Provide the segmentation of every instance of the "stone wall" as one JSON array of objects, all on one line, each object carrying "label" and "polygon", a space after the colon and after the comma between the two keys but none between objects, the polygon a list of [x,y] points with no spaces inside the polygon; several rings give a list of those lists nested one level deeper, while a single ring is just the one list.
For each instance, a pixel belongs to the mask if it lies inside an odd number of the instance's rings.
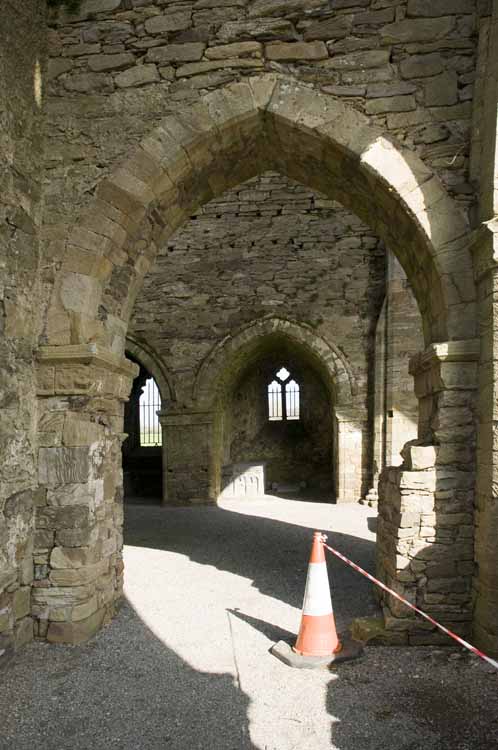
[{"label": "stone wall", "polygon": [[[368,371],[373,354],[372,335],[384,291],[385,252],[381,242],[352,214],[339,205],[280,175],[268,172],[241,185],[207,204],[182,227],[159,254],[136,300],[129,330],[134,338],[152,347],[159,360],[166,365],[173,381],[177,399],[175,409],[191,409],[195,407],[193,393],[197,372],[213,347],[248,323],[271,313],[312,327],[317,335],[339,348],[351,367],[356,387],[355,406],[366,414],[368,410]],[[241,362],[235,361],[231,366],[235,378],[241,375]],[[232,394],[223,394],[221,408],[232,398]],[[368,475],[370,468],[364,461],[363,472]],[[333,464],[330,449],[329,470]]]},{"label": "stone wall", "polygon": [[200,365],[215,344],[244,325],[266,314],[274,313],[312,326],[316,333],[340,348],[353,368],[359,391],[365,405],[372,331],[384,291],[385,253],[377,238],[352,214],[333,202],[292,181],[273,173],[265,173],[210,202],[179,230],[158,256],[136,300],[129,330],[135,338],[146,341],[166,364],[175,384],[178,403],[188,406],[191,402],[194,378]]},{"label": "stone wall", "polygon": [[[87,201],[94,185],[140,136],[153,127],[164,114],[198,98],[202,92],[261,71],[287,72],[347,101],[413,149],[437,171],[451,192],[464,203],[473,197],[466,175],[476,50],[476,18],[480,4],[473,0],[446,0],[436,3],[420,0],[302,0],[275,3],[264,0],[194,0],[182,0],[171,5],[160,0],[84,0],[79,14],[73,17],[62,14],[54,17],[50,37],[50,117],[59,124],[49,163],[55,208],[69,214]],[[71,173],[71,184],[62,194],[60,181],[67,168]]]},{"label": "stone wall", "polygon": [[[426,342],[439,341],[419,364],[420,437],[434,456],[407,454],[404,466],[387,472],[379,545],[382,576],[450,621],[471,622],[472,541],[468,537],[472,512],[475,359],[475,333],[465,225],[455,205],[471,206],[475,192],[467,171],[476,47],[476,17],[487,4],[470,0],[354,0],[246,1],[199,0],[171,5],[160,0],[84,0],[79,15],[53,17],[49,38],[47,133],[42,301],[52,300],[51,317],[43,331],[39,373],[39,491],[35,494],[34,434],[30,364],[32,321],[22,328],[22,302],[16,301],[15,316],[4,301],[5,330],[23,330],[7,337],[7,379],[27,360],[21,376],[5,390],[14,396],[8,419],[16,418],[23,445],[12,458],[13,473],[1,511],[8,516],[5,570],[14,569],[0,607],[6,647],[29,636],[31,624],[25,616],[33,503],[38,507],[32,611],[38,619],[36,634],[74,643],[89,636],[114,613],[122,585],[120,442],[122,438],[122,407],[134,372],[121,357],[128,310],[158,240],[163,255],[169,252],[164,236],[184,218],[182,212],[197,213],[198,203],[232,185],[210,151],[221,138],[220,158],[248,160],[248,174],[236,170],[239,183],[254,173],[250,148],[262,154],[257,166],[261,173],[270,166],[261,141],[271,136],[277,155],[271,166],[303,179],[315,177],[320,190],[339,183],[339,194],[370,222],[403,262],[424,314]],[[28,155],[42,128],[33,119],[38,88],[32,101],[31,76],[18,74],[34,65],[34,83],[38,81],[31,17],[13,17],[10,3],[8,31],[23,42],[22,55],[9,37],[1,49],[15,51],[8,61],[8,112],[17,107],[25,120],[23,131],[8,116],[1,149],[12,155],[12,142],[27,146],[8,159],[20,184],[8,211],[19,238],[36,216],[36,178],[40,165]],[[203,457],[193,481],[182,449],[171,457],[183,466],[180,482],[187,496],[211,469],[214,414],[202,411],[194,416],[179,412],[164,418],[166,428]],[[341,286],[342,318],[351,326],[336,353],[353,346],[352,362],[367,361],[370,311],[360,318],[358,288],[350,301]],[[478,542],[485,551],[492,547],[492,452],[490,427],[483,445]],[[493,639],[496,628],[489,614],[495,582],[490,555],[483,555],[477,594],[482,637]],[[353,258],[351,280],[358,269],[360,288],[369,289],[368,269],[375,267],[376,238],[360,264],[363,238],[374,236],[362,225],[344,259]],[[206,336],[213,347],[232,327],[230,302],[224,301],[221,331],[212,323],[187,342],[192,361],[207,354]],[[335,342],[308,289],[302,322]],[[170,114],[168,135],[150,139],[149,150],[132,159],[132,149]],[[22,265],[31,311],[37,252],[33,247]],[[185,113],[184,107],[202,99],[210,133],[198,137],[196,111]],[[319,273],[312,281],[326,307],[326,285],[335,292],[333,267],[325,281]],[[205,93],[257,72],[266,79],[211,94]],[[492,333],[492,287],[486,279],[480,292]],[[179,405],[193,376],[187,368],[179,373]],[[363,451],[357,430],[344,455]],[[366,367],[356,365],[361,396],[365,396]],[[293,82],[266,83],[273,72],[288,74]],[[481,362],[488,376],[487,386],[495,381],[491,357]],[[279,303],[276,284],[260,294]],[[341,413],[344,434],[357,415]],[[488,388],[480,416],[493,409]],[[454,202],[440,188],[431,171],[440,176]],[[9,175],[1,197],[13,193]],[[14,221],[10,212],[13,205],[24,208]],[[104,181],[122,161],[127,167]],[[402,152],[386,135],[413,151]],[[294,206],[288,194],[280,207]],[[170,353],[175,361],[184,341]],[[309,194],[304,213],[313,212]],[[14,444],[8,421],[8,448]],[[176,279],[181,300],[183,279]],[[355,485],[347,499],[357,499]],[[19,256],[9,250],[8,263]]]},{"label": "stone wall", "polygon": [[498,322],[497,296],[498,282],[498,269],[496,261],[498,254],[498,132],[497,122],[498,102],[498,59],[496,52],[498,41],[498,1],[494,0],[488,16],[482,19],[480,29],[478,82],[473,132],[471,174],[479,189],[480,199],[475,218],[476,228],[473,239],[474,260],[479,297],[479,317],[481,337],[479,384],[479,424],[477,448],[478,468],[475,520],[476,573],[474,581],[475,613],[475,636],[483,649],[498,652],[498,524],[497,503],[498,409],[497,388],[498,374],[496,349]]},{"label": "stone wall", "polygon": [[413,379],[409,372],[409,359],[423,349],[423,338],[421,316],[404,272],[395,257],[389,252],[387,261],[386,292],[383,306],[377,323],[375,339],[374,410],[373,429],[373,469],[374,475],[373,490],[368,497],[373,501],[376,497],[376,487],[379,475],[384,467],[400,465],[403,461],[401,451],[405,444],[417,437],[418,425],[418,401],[414,391]]},{"label": "stone wall", "polygon": [[[298,487],[302,484],[315,490],[322,490],[332,500],[333,480],[333,407],[328,392],[317,373],[299,358],[295,352],[274,350],[271,354],[256,361],[242,375],[234,389],[226,409],[224,424],[225,442],[224,464],[260,462],[265,464],[266,489],[277,489],[287,486]],[[299,386],[300,400],[300,420],[268,421],[268,387],[281,367],[285,367]]]},{"label": "stone wall", "polygon": [[36,453],[36,395],[33,356],[39,325],[36,315],[38,304],[39,242],[42,208],[42,179],[43,139],[41,85],[45,51],[44,26],[44,3],[35,0],[27,5],[8,0],[2,5],[2,21],[0,27],[0,149],[2,167],[0,171],[0,666],[13,650],[33,638],[33,623],[30,614],[30,588],[33,578],[34,509],[38,501]]}]

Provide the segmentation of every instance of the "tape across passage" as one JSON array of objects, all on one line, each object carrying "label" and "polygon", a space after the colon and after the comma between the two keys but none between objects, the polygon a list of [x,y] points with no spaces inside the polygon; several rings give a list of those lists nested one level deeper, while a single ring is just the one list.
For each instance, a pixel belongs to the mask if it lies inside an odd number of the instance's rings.
[{"label": "tape across passage", "polygon": [[[361,574],[369,580],[393,596],[419,615],[474,654],[478,656],[493,667],[498,670],[498,662],[485,654],[474,646],[457,635],[425,613],[407,600],[399,594],[388,587],[344,555],[322,541],[323,546],[329,551],[349,566]],[[326,539],[326,535],[323,535],[322,539]]]},{"label": "tape across passage", "polygon": [[320,616],[328,615],[332,613],[332,604],[326,564],[325,562],[315,563],[309,563],[304,597],[303,608],[303,615]]}]

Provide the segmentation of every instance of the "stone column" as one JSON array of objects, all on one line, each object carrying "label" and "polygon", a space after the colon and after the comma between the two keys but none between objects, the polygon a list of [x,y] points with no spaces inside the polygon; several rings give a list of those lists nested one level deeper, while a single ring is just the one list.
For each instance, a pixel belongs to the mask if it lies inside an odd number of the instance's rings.
[{"label": "stone column", "polygon": [[159,418],[162,428],[163,452],[163,464],[165,472],[165,480],[163,484],[165,489],[163,502],[169,505],[182,505],[203,504],[215,502],[219,493],[219,461],[216,461],[219,443],[216,437],[214,412],[191,412],[171,413],[159,412]]},{"label": "stone column", "polygon": [[121,444],[123,437],[123,406],[138,370],[136,365],[96,345],[42,346],[38,352],[39,466],[34,557],[34,582],[32,592],[32,612],[35,618],[35,635],[56,642],[78,643],[88,638],[112,617],[122,593],[122,491]]},{"label": "stone column", "polygon": [[336,503],[358,502],[361,498],[365,489],[365,473],[368,430],[367,420],[358,415],[358,410],[340,407],[336,411],[336,444],[335,448],[336,454]]},{"label": "stone column", "polygon": [[484,226],[477,232],[473,249],[475,262],[479,302],[479,318],[481,334],[481,351],[479,365],[479,421],[477,441],[477,469],[475,524],[475,539],[476,579],[474,583],[476,603],[475,607],[474,640],[485,650],[498,655],[498,354],[497,350],[498,336],[498,221]]},{"label": "stone column", "polygon": [[388,250],[387,257],[386,290],[384,304],[377,323],[375,345],[373,444],[372,451],[372,486],[365,499],[370,505],[375,505],[378,497],[377,486],[381,470],[387,466],[394,466],[402,464],[401,451],[405,443],[417,437],[417,418],[418,406],[408,365],[410,357],[416,354],[423,346],[422,321],[418,307],[404,272],[394,255]]},{"label": "stone column", "polygon": [[[473,530],[473,515],[475,468],[475,401],[479,344],[477,340],[437,343],[410,361],[410,370],[415,380],[415,391],[419,399],[419,439],[404,446],[402,466],[386,468],[382,473],[379,484],[379,518],[377,536],[377,574],[388,586],[458,633],[469,635],[472,622],[472,577],[474,569]],[[397,640],[414,644],[439,642],[443,637],[427,623],[422,622],[392,596],[382,595],[386,627],[399,633]]]}]

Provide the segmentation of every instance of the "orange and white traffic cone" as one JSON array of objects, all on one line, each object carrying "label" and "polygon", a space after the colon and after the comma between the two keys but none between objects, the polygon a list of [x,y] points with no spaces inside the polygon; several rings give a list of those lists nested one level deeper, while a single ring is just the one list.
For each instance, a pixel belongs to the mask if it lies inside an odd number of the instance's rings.
[{"label": "orange and white traffic cone", "polygon": [[294,647],[288,641],[282,640],[273,645],[270,652],[289,667],[309,669],[331,665],[359,657],[363,651],[362,644],[354,640],[346,633],[339,638],[336,630],[325,558],[324,543],[327,537],[320,532],[315,532],[313,542],[307,577],[300,630]]},{"label": "orange and white traffic cone", "polygon": [[341,650],[341,646],[336,629],[332,605],[326,561],[323,546],[326,536],[315,531],[308,569],[300,630],[297,640],[293,650],[297,653],[304,656],[331,656]]}]

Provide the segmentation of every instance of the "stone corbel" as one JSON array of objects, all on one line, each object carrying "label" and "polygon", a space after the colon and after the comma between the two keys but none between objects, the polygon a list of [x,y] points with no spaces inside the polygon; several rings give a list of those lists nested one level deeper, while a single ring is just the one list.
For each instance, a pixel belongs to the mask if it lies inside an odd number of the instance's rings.
[{"label": "stone corbel", "polygon": [[133,379],[138,375],[139,369],[135,363],[96,344],[87,344],[52,346],[41,346],[37,352],[37,391],[39,396],[76,395],[98,396],[116,398],[123,401],[127,400]]}]

